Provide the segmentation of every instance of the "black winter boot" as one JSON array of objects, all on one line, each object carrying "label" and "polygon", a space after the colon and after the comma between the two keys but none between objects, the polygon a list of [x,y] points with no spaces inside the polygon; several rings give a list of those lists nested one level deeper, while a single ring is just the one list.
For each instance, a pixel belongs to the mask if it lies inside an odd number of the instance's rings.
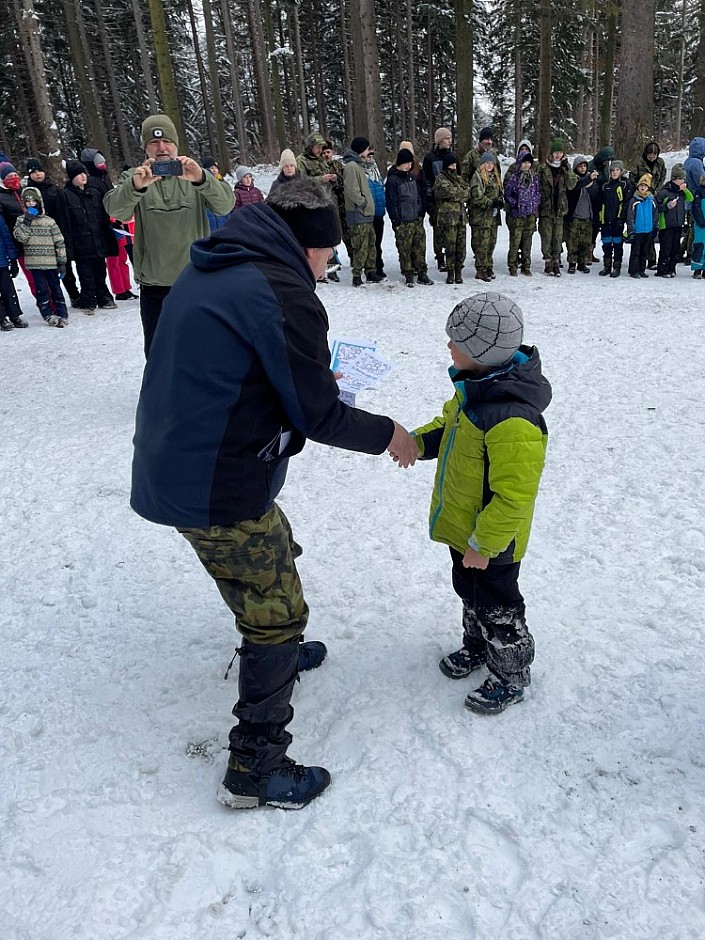
[{"label": "black winter boot", "polygon": [[590,269],[585,262],[582,262],[577,265],[578,272],[585,274],[590,274]]},{"label": "black winter boot", "polygon": [[611,274],[612,267],[612,263],[611,258],[605,257],[603,261],[603,268],[598,272],[600,276],[605,277]]},{"label": "black winter boot", "polygon": [[352,282],[352,286],[355,287],[361,287],[363,283],[361,275],[353,275]]},{"label": "black winter boot", "polygon": [[423,271],[418,274],[417,280],[420,285],[428,286],[432,286],[435,282],[429,278],[427,271]]},{"label": "black winter boot", "polygon": [[448,268],[447,271],[446,284],[455,284],[455,275],[453,269]]},{"label": "black winter boot", "polygon": [[463,644],[462,648],[443,657],[439,662],[439,669],[447,677],[453,679],[464,679],[477,669],[486,664],[487,660],[486,642],[484,638],[474,609],[469,601],[463,599],[463,613],[462,617],[463,631]]},{"label": "black winter boot", "polygon": [[411,288],[415,287],[415,279],[413,274],[405,274],[405,282],[407,287]]},{"label": "black winter boot", "polygon": [[330,784],[330,776],[324,768],[297,765],[285,755],[292,738],[286,728],[294,714],[289,702],[298,675],[299,643],[297,639],[275,645],[259,645],[244,639],[240,652],[239,699],[232,712],[240,722],[230,730],[230,756],[227,770],[217,798],[227,806],[238,809],[269,805],[284,808],[301,808],[322,792]]},{"label": "black winter boot", "polygon": [[553,276],[553,263],[549,260],[545,261],[544,272],[546,275]]},{"label": "black winter boot", "polygon": [[610,274],[610,278],[619,278],[621,271],[621,263],[615,263]]},{"label": "black winter boot", "polygon": [[567,273],[570,274],[574,274],[576,273],[577,265],[575,262],[569,262],[568,270]]}]

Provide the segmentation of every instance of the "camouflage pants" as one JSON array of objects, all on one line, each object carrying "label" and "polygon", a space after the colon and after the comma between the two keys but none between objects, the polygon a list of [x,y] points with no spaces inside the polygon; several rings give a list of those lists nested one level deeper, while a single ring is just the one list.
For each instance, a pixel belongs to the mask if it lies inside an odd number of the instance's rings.
[{"label": "camouflage pants", "polygon": [[529,271],[531,267],[531,251],[533,236],[536,229],[536,215],[507,219],[509,229],[509,246],[507,262],[510,271],[516,271],[520,265],[523,271]]},{"label": "camouflage pants", "polygon": [[566,224],[566,237],[567,259],[569,263],[583,264],[590,260],[592,255],[592,219],[574,219]]},{"label": "camouflage pants", "polygon": [[429,220],[433,230],[433,249],[436,260],[439,261],[443,258],[444,250],[444,243],[442,238],[442,234],[437,224],[437,206],[432,201],[429,213]]},{"label": "camouflage pants", "polygon": [[214,580],[224,600],[235,616],[237,629],[246,639],[257,644],[280,644],[303,634],[308,618],[308,610],[295,562],[303,551],[294,540],[289,522],[280,508],[275,503],[270,510],[256,519],[244,520],[232,526],[215,526],[208,528],[177,529],[190,543],[205,568]]},{"label": "camouflage pants", "polygon": [[362,272],[374,273],[376,268],[376,243],[373,222],[353,224],[349,226],[349,238],[352,251],[351,267],[354,276],[361,276]]},{"label": "camouflage pants", "polygon": [[438,232],[441,245],[444,251],[447,265],[449,272],[461,272],[464,265],[466,256],[466,223],[458,221],[459,222],[445,223],[436,226],[433,233]]},{"label": "camouflage pants", "polygon": [[540,218],[538,223],[541,242],[542,257],[544,261],[558,261],[561,255],[563,244],[563,233],[564,221],[563,216],[545,216]]},{"label": "camouflage pants", "polygon": [[397,249],[399,256],[401,270],[404,275],[415,274],[423,274],[427,272],[426,255],[426,240],[424,224],[422,219],[417,219],[413,221],[401,223],[394,228]]},{"label": "camouflage pants", "polygon": [[476,270],[483,271],[492,269],[493,265],[493,254],[497,239],[498,226],[496,222],[491,222],[482,224],[476,223],[471,226],[471,245],[474,257]]}]

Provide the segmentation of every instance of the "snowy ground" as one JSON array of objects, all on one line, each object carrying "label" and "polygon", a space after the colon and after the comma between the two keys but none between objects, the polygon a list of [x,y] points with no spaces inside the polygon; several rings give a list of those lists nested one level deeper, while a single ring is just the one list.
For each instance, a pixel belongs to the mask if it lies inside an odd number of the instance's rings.
[{"label": "snowy ground", "polygon": [[[507,277],[505,229],[498,245],[495,286],[525,310],[527,341],[538,345],[556,397],[546,415],[551,434],[548,460],[522,583],[537,648],[530,701],[496,718],[477,717],[462,706],[471,681],[452,683],[435,664],[460,638],[460,603],[451,592],[447,549],[427,541],[426,520],[434,467],[421,464],[405,473],[388,461],[310,445],[293,463],[281,501],[305,550],[301,570],[312,612],[309,634],[329,644],[330,660],[295,689],[292,756],[330,768],[332,788],[302,812],[229,812],[215,801],[238,683],[222,678],[236,643],[230,615],[188,546],[175,532],[141,521],[128,506],[133,419],[143,362],[137,301],[89,318],[74,312],[67,331],[44,328],[24,286],[21,299],[32,328],[0,336],[4,557],[0,582],[0,939],[14,940],[231,940],[235,938],[519,940],[701,940],[705,933],[705,852],[702,602],[705,573],[703,371],[705,288],[681,266],[676,280],[601,279],[596,272],[553,280],[542,276],[536,236],[533,279]],[[347,265],[338,284],[320,288],[334,334],[370,337],[400,368],[357,403],[413,426],[434,416],[450,392],[443,324],[453,304],[480,286],[469,276],[463,287],[436,287],[405,289],[389,230],[385,246],[389,282],[352,290]]]}]

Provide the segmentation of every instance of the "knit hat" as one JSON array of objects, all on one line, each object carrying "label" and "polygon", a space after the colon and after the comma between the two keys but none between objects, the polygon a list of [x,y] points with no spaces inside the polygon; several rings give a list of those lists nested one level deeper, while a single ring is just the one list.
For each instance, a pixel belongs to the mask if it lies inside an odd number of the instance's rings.
[{"label": "knit hat", "polygon": [[572,165],[572,168],[574,171],[582,164],[588,165],[588,158],[582,155],[579,155],[574,158]]},{"label": "knit hat", "polygon": [[280,169],[282,169],[286,166],[296,166],[296,159],[294,154],[292,150],[288,149],[284,149],[281,153],[279,164]]},{"label": "knit hat", "polygon": [[8,161],[0,163],[0,180],[4,181],[11,173],[17,173],[16,168]]},{"label": "knit hat", "polygon": [[559,137],[557,137],[551,140],[549,150],[551,154],[556,152],[560,152],[565,153],[565,145],[563,139]]},{"label": "knit hat", "polygon": [[518,350],[523,338],[523,315],[521,310],[513,301],[496,292],[477,293],[460,302],[452,311],[446,324],[446,332],[450,339],[458,348],[483,366],[501,366],[507,363]]},{"label": "knit hat", "polygon": [[357,136],[351,141],[350,148],[356,154],[360,155],[371,146],[368,139],[362,136]]},{"label": "knit hat", "polygon": [[525,152],[518,156],[516,162],[519,167],[521,164],[527,162],[533,165],[534,159],[533,154],[529,152]]},{"label": "knit hat", "polygon": [[[675,164],[671,171],[670,178],[672,181],[678,179],[685,179],[686,177],[684,167],[682,164]],[[3,178],[2,167],[4,165],[0,165],[0,178]]]},{"label": "knit hat", "polygon": [[650,189],[652,188],[653,178],[651,174],[646,173],[639,178],[637,186],[646,185]]},{"label": "knit hat", "polygon": [[442,164],[443,170],[447,169],[451,165],[455,164],[459,166],[460,162],[457,155],[451,151],[450,151],[443,156]]},{"label": "knit hat", "polygon": [[525,138],[525,139],[520,140],[517,148],[517,152],[523,148],[527,148],[533,155],[533,145],[530,140]]},{"label": "knit hat", "polygon": [[411,150],[406,148],[400,149],[396,158],[395,164],[397,167],[403,164],[413,163],[414,159],[414,156]]},{"label": "knit hat", "polygon": [[333,200],[327,188],[319,185],[311,177],[297,176],[285,186],[280,186],[267,197],[266,205],[276,212],[288,226],[299,243],[306,248],[333,248],[341,242],[342,236],[338,206]]},{"label": "knit hat", "polygon": [[179,144],[177,131],[173,122],[170,118],[162,114],[156,114],[146,118],[142,124],[141,131],[141,145],[144,149],[148,143],[154,140],[167,140],[172,142],[178,147]]},{"label": "knit hat", "polygon": [[87,170],[84,164],[76,160],[68,160],[66,163],[66,171],[69,181],[73,181],[75,177],[82,173],[87,174]]},{"label": "knit hat", "polygon": [[486,127],[481,130],[479,134],[478,141],[493,140],[494,136],[493,129],[490,127]]},{"label": "knit hat", "polygon": [[217,166],[217,162],[215,158],[211,155],[205,155],[202,160],[202,165],[203,169],[209,169],[213,167],[213,166]]},{"label": "knit hat", "polygon": [[609,169],[610,173],[613,169],[620,169],[622,172],[624,169],[624,164],[621,160],[615,159],[617,160],[611,160],[609,165]]},{"label": "knit hat", "polygon": [[402,140],[399,145],[399,150],[406,149],[410,150],[415,157],[415,149],[412,141]]},{"label": "knit hat", "polygon": [[254,178],[253,170],[246,166],[242,165],[236,168],[235,174],[237,182],[241,182],[246,175],[250,175]]},{"label": "knit hat", "polygon": [[437,146],[443,141],[446,140],[452,143],[452,136],[451,132],[448,128],[444,127],[440,127],[435,131],[434,138],[434,145]]},{"label": "knit hat", "polygon": [[39,159],[32,157],[27,160],[25,166],[26,173],[29,175],[34,172],[43,171],[43,166]]},{"label": "knit hat", "polygon": [[492,151],[487,151],[482,154],[480,161],[480,166],[484,163],[489,163],[496,164],[496,157]]}]

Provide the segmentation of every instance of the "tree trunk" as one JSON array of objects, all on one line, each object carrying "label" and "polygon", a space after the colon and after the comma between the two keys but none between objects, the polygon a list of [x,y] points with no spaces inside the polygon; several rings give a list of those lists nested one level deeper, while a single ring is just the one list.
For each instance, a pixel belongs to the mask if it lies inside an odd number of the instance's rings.
[{"label": "tree trunk", "polygon": [[680,41],[679,70],[678,74],[677,95],[676,116],[674,137],[674,141],[676,149],[680,149],[682,142],[682,114],[684,82],[686,45],[687,5],[687,0],[681,0],[682,4],[681,34]]},{"label": "tree trunk", "polygon": [[130,142],[127,131],[127,125],[119,94],[117,79],[117,71],[114,66],[110,43],[108,37],[103,10],[102,0],[94,0],[96,18],[100,39],[108,85],[121,152],[121,165],[131,163],[132,158]]},{"label": "tree trunk", "polygon": [[407,66],[408,94],[408,113],[409,135],[408,139],[416,145],[416,93],[415,89],[416,75],[416,69],[414,45],[416,35],[413,22],[413,6],[411,0],[407,0],[406,16],[407,20],[407,54],[408,62]]},{"label": "tree trunk", "polygon": [[220,168],[223,173],[229,173],[230,165],[222,101],[214,25],[214,15],[210,0],[202,0],[210,81],[213,103],[213,111],[217,141],[217,156]]},{"label": "tree trunk", "polygon": [[340,0],[340,11],[342,50],[344,99],[345,117],[345,135],[346,139],[352,137],[353,117],[353,101],[351,77],[350,52],[346,19],[345,0]]},{"label": "tree trunk", "polygon": [[352,115],[353,119],[350,137],[361,134],[366,127],[367,122],[365,86],[362,77],[364,73],[364,64],[363,43],[361,21],[356,0],[349,0],[351,4],[351,19],[350,17],[353,57],[352,82]]},{"label": "tree trunk", "polygon": [[244,111],[242,100],[240,80],[238,72],[238,59],[235,47],[233,32],[227,0],[220,0],[220,6],[230,73],[230,93],[232,97],[235,114],[238,142],[241,162],[247,163],[249,151]]},{"label": "tree trunk", "polygon": [[367,109],[367,135],[377,155],[378,164],[383,161],[380,169],[383,175],[386,171],[386,150],[382,117],[380,75],[380,63],[376,33],[375,5],[373,0],[359,0],[359,11],[361,24],[365,93]]},{"label": "tree trunk", "polygon": [[650,65],[654,59],[655,0],[623,0],[621,32],[621,58],[619,70],[619,90],[617,101],[615,147],[621,159],[629,162],[640,157],[645,139],[650,139],[653,132],[653,98],[654,90],[653,71]]},{"label": "tree trunk", "polygon": [[216,155],[216,144],[213,132],[213,123],[205,68],[199,42],[198,28],[192,0],[186,0],[192,36],[192,40],[199,79],[204,118],[208,140],[208,147],[211,154]]},{"label": "tree trunk", "polygon": [[[400,139],[407,139],[408,132],[407,125],[407,94],[404,85],[404,69],[401,56],[395,55],[390,58],[391,87],[393,91],[398,85],[398,96],[391,112],[393,140],[397,144],[397,112],[398,112]],[[395,41],[396,49],[400,51],[403,47],[402,40],[402,15],[399,5],[390,7],[391,15],[394,19]],[[406,75],[411,77],[411,73],[407,70]]]},{"label": "tree trunk", "polygon": [[518,148],[519,142],[523,137],[523,68],[521,44],[522,28],[522,5],[516,3],[514,13],[514,48],[513,52],[514,66],[514,110],[515,114],[514,129],[514,145],[515,153]]},{"label": "tree trunk", "polygon": [[271,89],[275,120],[276,135],[280,150],[284,149],[287,139],[281,91],[280,62],[280,57],[272,54],[277,46],[271,7],[271,0],[266,0],[263,4],[264,28],[269,57],[271,81]]},{"label": "tree trunk", "polygon": [[548,156],[551,136],[550,117],[552,74],[551,45],[551,0],[541,0],[540,9],[541,24],[540,31],[539,80],[537,118],[537,145],[540,159],[544,160]]},{"label": "tree trunk", "polygon": [[700,0],[698,16],[699,28],[699,43],[694,60],[695,64],[695,81],[692,94],[693,98],[693,114],[691,132],[692,136],[705,136],[705,0]]},{"label": "tree trunk", "polygon": [[[140,10],[139,0],[131,0],[133,16],[137,38],[140,58],[148,102],[148,111],[156,114],[158,107],[156,91],[152,75],[151,66],[148,48],[146,43],[141,8]],[[140,107],[140,114],[144,113]]]},{"label": "tree trunk", "polygon": [[433,145],[435,130],[434,112],[433,107],[435,90],[434,85],[433,60],[433,37],[431,8],[429,4],[427,11],[427,95],[428,121],[428,135],[429,145]]},{"label": "tree trunk", "polygon": [[605,10],[606,22],[606,40],[604,80],[602,86],[600,112],[600,124],[598,138],[599,146],[603,147],[609,144],[611,140],[615,61],[618,21],[618,8],[615,0],[608,0]]},{"label": "tree trunk", "polygon": [[310,54],[311,56],[310,67],[313,72],[315,89],[318,126],[322,135],[327,138],[327,116],[320,56],[322,45],[319,29],[319,13],[311,4],[310,11],[310,21],[312,42]]},{"label": "tree trunk", "polygon": [[270,162],[278,161],[279,156],[276,135],[264,37],[260,5],[259,0],[248,0],[248,8],[258,107],[262,137],[263,154],[264,159]]},{"label": "tree trunk", "polygon": [[183,123],[176,86],[173,65],[166,28],[166,23],[162,0],[148,0],[156,58],[157,71],[162,100],[165,114],[170,117],[176,127],[181,153],[186,150],[186,142]]},{"label": "tree trunk", "polygon": [[[473,55],[473,33],[471,20],[472,0],[455,0],[456,74],[456,136],[455,147],[461,157],[472,148],[473,136],[473,76],[474,72]],[[429,45],[429,56],[432,49]]]},{"label": "tree trunk", "polygon": [[289,22],[291,35],[294,41],[294,48],[299,99],[302,134],[304,138],[310,133],[310,127],[307,100],[307,91],[304,72],[303,58],[299,25],[298,9],[295,4],[289,15]]}]

